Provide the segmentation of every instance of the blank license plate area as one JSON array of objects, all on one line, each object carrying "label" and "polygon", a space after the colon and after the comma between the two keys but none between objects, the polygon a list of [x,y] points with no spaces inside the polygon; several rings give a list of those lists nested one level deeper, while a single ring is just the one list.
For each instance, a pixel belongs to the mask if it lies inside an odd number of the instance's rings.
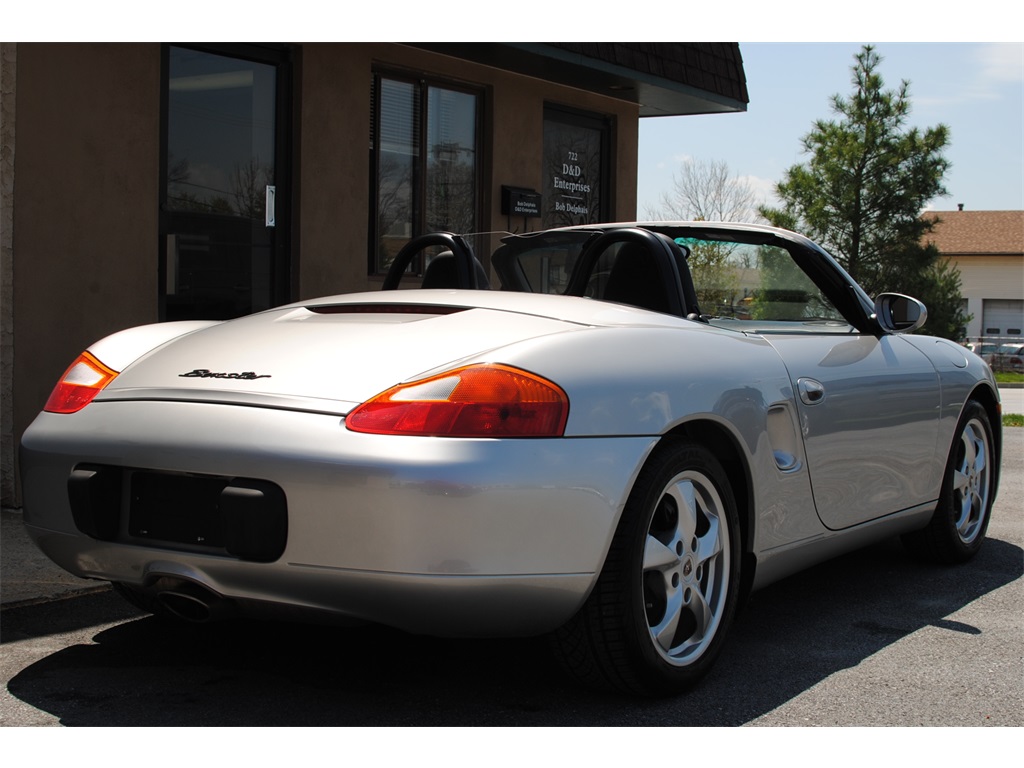
[{"label": "blank license plate area", "polygon": [[219,504],[221,493],[230,481],[223,478],[144,472],[133,472],[130,483],[129,535],[135,538],[184,544],[196,546],[224,547],[224,528]]}]

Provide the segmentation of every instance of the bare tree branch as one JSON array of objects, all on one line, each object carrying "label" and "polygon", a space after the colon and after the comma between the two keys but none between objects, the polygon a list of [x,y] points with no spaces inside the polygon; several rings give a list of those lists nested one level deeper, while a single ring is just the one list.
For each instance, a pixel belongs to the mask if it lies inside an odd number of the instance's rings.
[{"label": "bare tree branch", "polygon": [[741,222],[755,222],[763,220],[757,211],[761,201],[754,189],[747,181],[733,176],[725,161],[704,161],[690,159],[683,161],[678,172],[674,174],[672,191],[662,193],[659,207],[646,207],[647,217],[658,220],[695,220]]}]

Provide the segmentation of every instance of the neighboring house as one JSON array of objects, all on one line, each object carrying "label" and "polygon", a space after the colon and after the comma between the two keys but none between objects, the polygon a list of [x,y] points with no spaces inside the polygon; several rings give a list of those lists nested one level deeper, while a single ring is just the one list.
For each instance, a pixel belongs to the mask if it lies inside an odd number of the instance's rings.
[{"label": "neighboring house", "polygon": [[966,303],[966,312],[972,317],[967,327],[967,340],[974,341],[985,338],[993,343],[1024,338],[1024,211],[938,211],[926,213],[926,217],[939,219],[935,229],[925,238],[937,246],[941,254],[960,270],[962,295]]}]

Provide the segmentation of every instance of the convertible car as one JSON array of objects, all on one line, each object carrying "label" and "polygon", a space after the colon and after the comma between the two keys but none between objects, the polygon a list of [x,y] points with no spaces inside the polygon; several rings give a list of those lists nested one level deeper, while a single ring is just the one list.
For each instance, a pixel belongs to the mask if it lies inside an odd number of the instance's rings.
[{"label": "convertible car", "polygon": [[487,238],[435,233],[413,240],[395,255],[381,291],[306,300],[229,321],[164,323],[125,330],[95,343],[71,364],[22,441],[24,516],[30,536],[51,559],[77,576],[105,580],[144,610],[193,622],[238,615],[368,622],[439,636],[548,636],[569,670],[593,684],[646,694],[677,693],[705,675],[721,649],[737,607],[747,593],[811,565],[885,537],[900,536],[915,555],[949,563],[966,561],[982,546],[998,484],[1001,433],[998,391],[988,365],[958,344],[916,333],[927,317],[922,303],[897,293],[870,298],[824,250],[798,234],[760,226],[685,222],[608,224]]}]

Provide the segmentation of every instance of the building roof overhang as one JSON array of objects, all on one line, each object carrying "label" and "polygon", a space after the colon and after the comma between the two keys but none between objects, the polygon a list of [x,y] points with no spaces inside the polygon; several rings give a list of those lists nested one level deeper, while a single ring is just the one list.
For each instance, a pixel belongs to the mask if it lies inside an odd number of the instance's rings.
[{"label": "building roof overhang", "polygon": [[671,116],[746,111],[748,100],[745,75],[738,43],[416,43],[415,47],[637,104],[640,117]]}]

